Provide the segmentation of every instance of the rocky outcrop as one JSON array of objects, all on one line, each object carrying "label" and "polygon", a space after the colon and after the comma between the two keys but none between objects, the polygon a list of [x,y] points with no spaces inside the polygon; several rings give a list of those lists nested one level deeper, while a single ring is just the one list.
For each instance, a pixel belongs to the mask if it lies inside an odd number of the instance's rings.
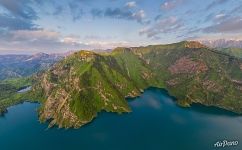
[{"label": "rocky outcrop", "polygon": [[89,51],[85,51],[83,50],[79,52],[74,53],[77,54],[80,58],[80,60],[89,62],[90,60],[91,62],[92,58],[93,60],[96,55],[97,57],[96,53]]},{"label": "rocky outcrop", "polygon": [[70,102],[70,98],[68,93],[64,90],[58,90],[54,95],[54,93],[50,96],[49,96],[40,112],[40,119],[41,121],[45,121],[50,120],[49,128],[55,125],[59,125],[59,127],[65,127],[67,128],[71,126],[75,128],[79,128],[79,127],[89,121],[82,121],[72,112],[71,112],[69,104]]},{"label": "rocky outcrop", "polygon": [[177,78],[173,79],[166,81],[166,84],[169,86],[174,86],[178,84],[179,84],[179,80],[180,79]]},{"label": "rocky outcrop", "polygon": [[223,87],[216,83],[216,82],[209,80],[205,80],[207,81],[203,81],[202,85],[204,86],[202,87],[209,91],[211,91],[217,93],[221,91]]},{"label": "rocky outcrop", "polygon": [[206,64],[200,61],[195,61],[190,58],[187,56],[188,57],[183,57],[177,60],[173,65],[168,68],[172,75],[173,74],[188,74],[195,73],[204,72],[208,70],[208,68]]},{"label": "rocky outcrop", "polygon": [[207,47],[199,42],[195,41],[188,41],[190,42],[186,42],[185,45],[186,48],[198,49],[202,48],[206,48]]}]

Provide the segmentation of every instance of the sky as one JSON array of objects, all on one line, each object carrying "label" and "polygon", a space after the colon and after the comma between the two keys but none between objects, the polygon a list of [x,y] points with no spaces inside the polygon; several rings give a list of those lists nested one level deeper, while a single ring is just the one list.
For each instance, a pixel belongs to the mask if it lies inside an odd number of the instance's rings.
[{"label": "sky", "polygon": [[13,53],[34,53],[38,52],[53,53],[57,53],[83,49],[89,50],[94,49],[111,49],[117,47],[145,46],[146,45],[172,43],[187,40],[216,39],[229,39],[242,40],[242,0],[133,0],[53,0],[0,0],[0,54]]}]

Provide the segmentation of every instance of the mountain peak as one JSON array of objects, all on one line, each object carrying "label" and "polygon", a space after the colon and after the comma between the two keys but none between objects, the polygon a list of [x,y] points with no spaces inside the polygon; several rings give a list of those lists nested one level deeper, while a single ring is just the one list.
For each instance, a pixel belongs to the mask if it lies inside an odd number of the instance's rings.
[{"label": "mountain peak", "polygon": [[197,41],[188,41],[185,43],[185,47],[188,48],[192,48],[197,49],[202,48],[206,48],[206,46]]},{"label": "mountain peak", "polygon": [[41,52],[37,53],[36,53],[32,56],[35,57],[43,57],[50,56],[48,54]]},{"label": "mountain peak", "polygon": [[92,51],[85,50],[81,50],[81,51],[76,52],[73,54],[74,56],[79,58],[79,59],[84,61],[88,61],[92,60],[98,56],[100,55]]}]

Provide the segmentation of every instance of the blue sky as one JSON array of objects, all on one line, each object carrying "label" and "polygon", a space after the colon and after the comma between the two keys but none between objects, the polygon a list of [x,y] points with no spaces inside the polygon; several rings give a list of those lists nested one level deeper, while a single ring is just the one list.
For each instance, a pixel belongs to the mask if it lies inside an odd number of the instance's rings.
[{"label": "blue sky", "polygon": [[242,39],[242,0],[148,0],[57,0],[0,0],[0,54],[7,53],[34,53],[39,52],[58,53],[72,50],[87,49],[106,49],[121,46],[135,46],[170,43],[186,40],[217,39],[223,38],[228,39]]}]

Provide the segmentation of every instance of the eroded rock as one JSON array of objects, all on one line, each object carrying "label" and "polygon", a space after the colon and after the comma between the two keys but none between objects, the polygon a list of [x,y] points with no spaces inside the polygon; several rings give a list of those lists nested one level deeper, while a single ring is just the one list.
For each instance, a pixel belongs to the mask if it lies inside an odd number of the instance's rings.
[{"label": "eroded rock", "polygon": [[204,62],[200,61],[195,61],[188,57],[182,57],[176,61],[173,65],[168,68],[172,75],[173,74],[184,74],[184,73],[188,74],[193,73],[206,72],[208,69],[207,65]]},{"label": "eroded rock", "polygon": [[207,47],[199,42],[195,41],[189,41],[191,42],[187,42],[185,45],[186,48],[190,48],[197,49],[201,48],[205,48]]}]

